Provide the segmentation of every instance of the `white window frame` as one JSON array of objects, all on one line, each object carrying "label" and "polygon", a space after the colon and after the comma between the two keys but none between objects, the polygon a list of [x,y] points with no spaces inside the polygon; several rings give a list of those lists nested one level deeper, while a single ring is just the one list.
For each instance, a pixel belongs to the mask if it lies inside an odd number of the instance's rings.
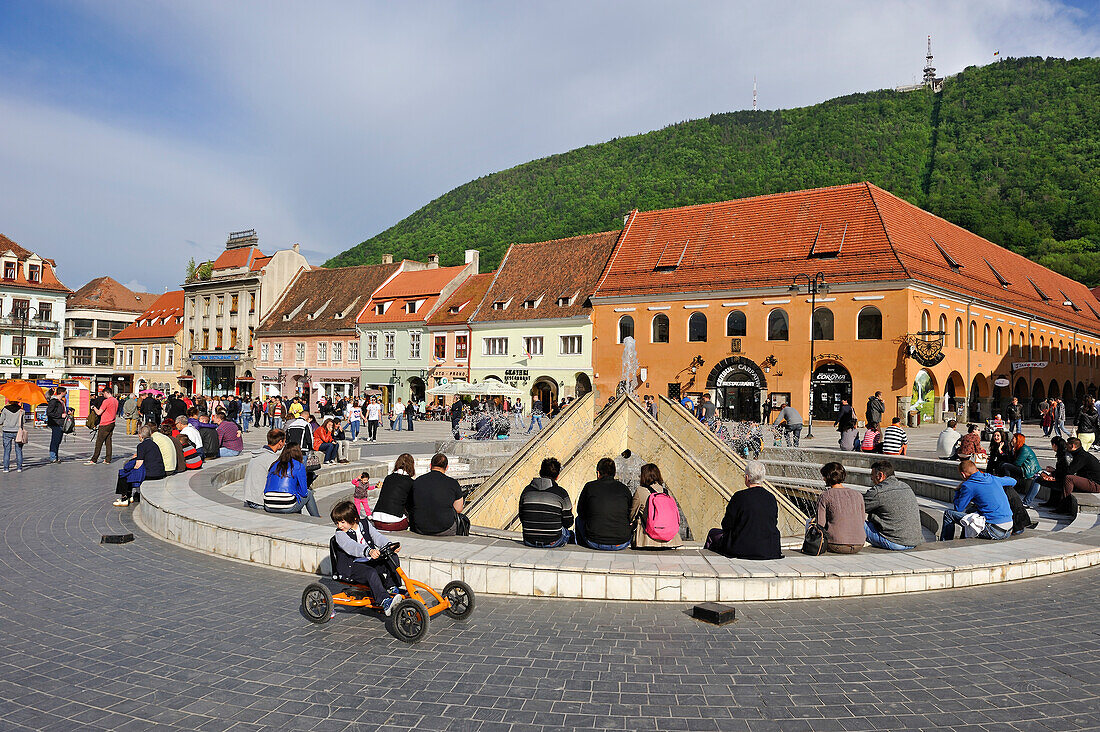
[{"label": "white window frame", "polygon": [[409,331],[409,352],[411,360],[418,360],[421,358],[422,348],[422,331]]},{"label": "white window frame", "polygon": [[142,347],[140,350],[140,358],[139,365],[143,367],[148,366],[148,353],[149,349],[146,347]]},{"label": "white window frame", "polygon": [[168,368],[174,366],[174,357],[175,349],[174,345],[172,346],[168,346],[165,351],[165,364]]},{"label": "white window frame", "polygon": [[121,367],[124,363],[124,348],[117,348],[117,364]]},{"label": "white window frame", "polygon": [[[583,337],[580,335],[563,335],[559,337],[560,355],[581,355],[583,352]],[[569,350],[566,345],[576,345],[576,350]]]},{"label": "white window frame", "polygon": [[328,353],[327,342],[323,341],[318,341],[316,345],[317,347],[317,362],[327,362],[328,358]]},{"label": "white window frame", "polygon": [[331,361],[334,363],[343,363],[343,341],[335,341],[331,343]]},{"label": "white window frame", "polygon": [[373,332],[366,334],[366,358],[369,360],[377,360],[379,351],[379,336],[378,332]]},{"label": "white window frame", "polygon": [[348,341],[348,362],[359,362],[359,344],[358,340]]},{"label": "white window frame", "polygon": [[152,366],[159,368],[160,366],[160,347],[153,347],[152,352]]},{"label": "white window frame", "polygon": [[523,338],[525,353],[533,357],[544,355],[544,336],[526,336]]},{"label": "white window frame", "polygon": [[134,365],[134,347],[128,347],[126,355],[126,365],[130,367]]},{"label": "white window frame", "polygon": [[396,331],[387,331],[383,333],[383,360],[396,360]]},{"label": "white window frame", "polygon": [[[455,333],[455,361],[459,363],[466,363],[469,361],[470,343],[470,336],[465,333]],[[465,338],[465,347],[466,356],[459,356],[459,338]]]},{"label": "white window frame", "polygon": [[295,362],[305,362],[305,356],[306,346],[305,342],[295,342]]},{"label": "white window frame", "polygon": [[269,343],[262,343],[260,347],[260,358],[261,362],[267,362],[269,359]]},{"label": "white window frame", "polygon": [[509,339],[506,337],[486,337],[482,339],[483,341],[483,356],[508,356]]},{"label": "white window frame", "polygon": [[282,342],[278,342],[273,344],[273,354],[272,354],[274,362],[282,362],[282,356],[283,346]]}]

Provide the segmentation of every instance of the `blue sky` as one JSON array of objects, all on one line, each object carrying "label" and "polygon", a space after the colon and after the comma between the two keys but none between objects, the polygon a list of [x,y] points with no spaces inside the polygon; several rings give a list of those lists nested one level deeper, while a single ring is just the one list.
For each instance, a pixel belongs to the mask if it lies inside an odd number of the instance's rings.
[{"label": "blue sky", "polygon": [[803,107],[834,96],[909,83],[920,76],[926,35],[931,33],[939,72],[950,73],[1003,56],[1100,56],[1100,11],[1096,2],[1035,0],[955,2],[653,2],[649,1],[469,2],[67,2],[0,0],[0,232],[58,262],[60,276],[72,289],[101,274],[158,292],[178,286],[188,257],[215,257],[229,231],[255,227],[266,252],[299,242],[314,264],[357,243],[472,178],[553,153],[702,116],[751,106],[752,76],[758,79],[761,108]]}]

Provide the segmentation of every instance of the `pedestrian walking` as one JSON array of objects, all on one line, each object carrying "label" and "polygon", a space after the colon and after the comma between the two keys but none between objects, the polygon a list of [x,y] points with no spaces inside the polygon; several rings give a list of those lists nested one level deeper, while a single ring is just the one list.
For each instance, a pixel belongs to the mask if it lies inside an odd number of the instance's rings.
[{"label": "pedestrian walking", "polygon": [[123,415],[126,421],[126,435],[136,435],[139,424],[139,409],[140,401],[137,394],[131,393],[126,399],[123,408]]},{"label": "pedestrian walking", "polygon": [[885,411],[885,405],[883,400],[881,391],[876,391],[874,395],[868,398],[865,415],[867,423],[874,422],[881,424]]},{"label": "pedestrian walking", "polygon": [[1022,433],[1022,410],[1017,397],[1013,397],[1006,410],[1006,416],[1010,430],[1014,434],[1018,434]]},{"label": "pedestrian walking", "polygon": [[784,441],[787,446],[791,446],[798,447],[800,442],[800,435],[803,425],[803,419],[799,412],[791,405],[787,403],[780,411],[773,425],[775,427],[783,427]]},{"label": "pedestrian walking", "polygon": [[65,387],[59,386],[50,390],[50,397],[46,409],[47,424],[51,430],[51,438],[49,448],[49,463],[60,463],[59,450],[63,435],[63,424],[68,411],[65,401]]},{"label": "pedestrian walking", "polygon": [[10,401],[0,412],[0,432],[3,442],[3,472],[10,472],[10,458],[13,447],[15,452],[17,472],[22,472],[23,460],[23,446],[27,439],[27,433],[24,426],[24,411],[21,403],[17,401]]},{"label": "pedestrian walking", "polygon": [[86,464],[92,465],[96,464],[100,456],[101,448],[105,447],[105,463],[111,463],[113,454],[113,437],[118,411],[118,401],[109,387],[102,392],[102,399],[100,405],[92,408],[98,416],[98,420],[95,444],[91,458]]},{"label": "pedestrian walking", "polygon": [[532,403],[531,418],[530,424],[527,431],[527,435],[531,433],[537,423],[540,432],[543,428],[542,424],[543,408],[542,401],[539,399],[533,399]]}]

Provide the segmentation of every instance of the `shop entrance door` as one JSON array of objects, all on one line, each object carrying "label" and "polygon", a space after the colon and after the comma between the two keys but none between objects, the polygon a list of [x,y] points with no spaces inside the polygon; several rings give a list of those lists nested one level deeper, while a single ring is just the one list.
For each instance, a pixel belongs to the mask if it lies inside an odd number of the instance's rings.
[{"label": "shop entrance door", "polygon": [[716,405],[721,418],[725,421],[742,421],[757,422],[760,417],[760,390],[754,385],[752,386],[728,386],[718,388],[716,396]]},{"label": "shop entrance door", "polygon": [[847,400],[851,405],[852,384],[850,375],[845,367],[834,363],[826,363],[814,370],[813,381],[812,415],[814,420],[831,421],[836,421],[840,411],[842,400]]}]

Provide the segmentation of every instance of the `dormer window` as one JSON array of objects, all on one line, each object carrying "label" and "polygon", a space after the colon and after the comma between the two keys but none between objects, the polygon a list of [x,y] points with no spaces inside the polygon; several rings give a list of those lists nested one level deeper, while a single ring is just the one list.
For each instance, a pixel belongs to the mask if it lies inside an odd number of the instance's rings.
[{"label": "dormer window", "polygon": [[390,303],[388,302],[384,302],[375,304],[375,315],[384,315],[386,312]]},{"label": "dormer window", "polygon": [[419,307],[420,301],[415,300],[411,300],[406,302],[405,307],[405,312],[409,314],[415,314]]},{"label": "dormer window", "polygon": [[523,306],[524,309],[533,309],[538,307],[540,303],[542,298],[541,297],[537,299],[528,299],[524,301]]},{"label": "dormer window", "polygon": [[3,269],[3,277],[7,280],[16,280],[16,262],[12,261],[5,261]]},{"label": "dormer window", "polygon": [[448,309],[449,314],[458,314],[461,308],[458,306],[452,306]]},{"label": "dormer window", "polygon": [[32,264],[28,266],[28,280],[31,282],[41,282],[41,265]]},{"label": "dormer window", "polygon": [[507,305],[506,301],[500,300],[502,301],[495,301],[492,306],[493,310],[501,311],[506,309]]},{"label": "dormer window", "polygon": [[568,307],[571,302],[571,298],[565,297],[559,297],[556,304],[560,307]]}]

